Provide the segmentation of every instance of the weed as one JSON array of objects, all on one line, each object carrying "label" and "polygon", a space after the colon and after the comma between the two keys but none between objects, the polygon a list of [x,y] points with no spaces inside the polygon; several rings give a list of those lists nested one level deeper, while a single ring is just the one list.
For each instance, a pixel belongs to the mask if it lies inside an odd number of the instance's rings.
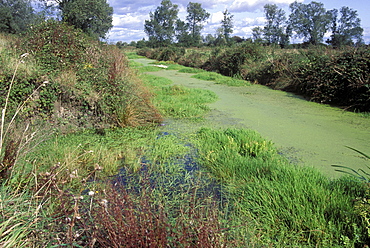
[{"label": "weed", "polygon": [[[276,246],[316,245],[323,246],[343,246],[350,247],[355,244],[365,244],[368,238],[366,229],[353,207],[354,194],[348,192],[348,182],[342,181],[334,184],[327,178],[312,168],[295,166],[289,163],[277,153],[275,148],[253,131],[240,129],[215,130],[202,128],[197,137],[201,163],[205,165],[215,177],[223,182],[231,199],[234,199],[234,203],[244,214],[249,215],[254,219],[260,232],[255,235],[262,237],[259,242]],[[353,182],[359,190],[364,187],[358,182]],[[363,189],[360,196],[364,197]]]},{"label": "weed", "polygon": [[[338,168],[335,170],[353,176],[358,179],[366,183],[370,183],[370,174],[369,169],[370,171],[370,166],[366,165],[365,166],[367,171],[366,171],[362,169],[358,169],[357,171],[348,166],[338,165],[331,165],[336,168]],[[361,151],[360,151],[357,149],[350,147],[346,147],[354,151],[360,155],[366,160],[370,160],[370,156]]]}]

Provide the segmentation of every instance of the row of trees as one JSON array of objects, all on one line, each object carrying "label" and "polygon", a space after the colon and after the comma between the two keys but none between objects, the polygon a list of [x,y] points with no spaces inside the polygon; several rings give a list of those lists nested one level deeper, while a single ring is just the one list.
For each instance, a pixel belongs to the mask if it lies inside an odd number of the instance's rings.
[{"label": "row of trees", "polygon": [[[322,43],[326,33],[331,31],[332,35],[326,42],[336,47],[346,45],[353,45],[363,43],[362,36],[363,30],[360,24],[360,20],[356,11],[347,7],[343,7],[339,10],[335,9],[327,11],[322,3],[314,2],[307,4],[295,2],[290,5],[291,13],[287,19],[285,11],[274,4],[268,4],[264,6],[266,22],[264,27],[254,27],[252,36],[254,41],[269,44],[277,44],[283,46],[289,45],[291,37],[297,37],[302,38],[305,43],[316,45]],[[203,43],[217,45],[243,40],[238,37],[230,38],[233,31],[233,16],[227,9],[223,13],[224,17],[219,28],[214,36],[208,35],[202,39],[201,32],[207,19],[211,15],[198,3],[194,3],[190,2],[187,7],[187,16],[185,22],[178,18],[178,5],[174,4],[169,0],[162,0],[161,5],[153,12],[149,14],[150,19],[145,21],[144,29],[149,38],[148,45],[153,47],[166,46],[176,42],[182,46],[197,46]]]},{"label": "row of trees", "polygon": [[0,0],[0,32],[13,33],[20,33],[25,31],[31,24],[35,24],[48,18],[61,16],[59,18],[63,21],[80,29],[92,36],[99,38],[105,38],[106,33],[113,27],[112,23],[113,19],[113,8],[108,4],[106,0],[56,0],[52,1],[48,0],[40,0],[37,13],[31,4],[31,0]]},{"label": "row of trees", "polygon": [[179,10],[178,5],[174,4],[169,0],[162,0],[161,5],[153,12],[149,12],[150,20],[145,21],[144,29],[149,38],[149,43],[154,47],[170,45],[176,37],[178,43],[184,46],[198,46],[202,39],[201,32],[203,28],[203,23],[209,18],[210,14],[204,9],[202,7],[200,3],[194,3],[190,2],[187,7],[187,13],[186,22],[179,19],[178,14]]},{"label": "row of trees", "polygon": [[268,44],[279,44],[283,46],[289,44],[289,40],[294,35],[302,39],[307,43],[316,45],[323,42],[324,35],[331,30],[332,35],[326,42],[336,47],[344,45],[349,45],[360,44],[363,42],[362,37],[363,30],[361,27],[360,20],[356,11],[346,7],[342,7],[339,11],[335,9],[327,11],[322,3],[314,2],[306,4],[295,2],[290,5],[291,14],[287,20],[284,9],[279,9],[275,4],[268,4],[264,6],[266,24],[263,28],[257,27],[253,29],[253,39]]}]

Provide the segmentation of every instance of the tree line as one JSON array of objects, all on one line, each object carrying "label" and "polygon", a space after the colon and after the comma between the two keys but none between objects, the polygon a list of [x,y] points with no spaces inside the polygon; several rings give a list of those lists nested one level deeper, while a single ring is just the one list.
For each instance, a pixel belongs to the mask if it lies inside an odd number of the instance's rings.
[{"label": "tree line", "polygon": [[52,0],[39,0],[33,4],[31,0],[0,0],[0,32],[15,34],[25,32],[28,28],[41,22],[47,19],[54,18],[73,26],[96,38],[104,38],[109,30],[113,27],[112,23],[113,19],[113,8],[108,4],[106,0]]},{"label": "tree line", "polygon": [[[317,45],[324,42],[324,37],[327,32],[331,32],[331,36],[325,42],[335,47],[347,45],[359,45],[364,43],[362,37],[363,31],[357,11],[347,7],[343,7],[339,9],[326,10],[323,4],[318,2],[313,2],[307,4],[296,2],[292,3],[289,7],[291,12],[288,17],[283,9],[274,4],[265,4],[264,9],[266,22],[264,27],[257,27],[253,29],[252,38],[253,41],[270,45],[275,44],[283,47],[289,45],[291,38],[296,37],[301,38],[305,44],[310,44]],[[233,19],[234,16],[226,9],[223,13],[223,18],[215,35],[208,34],[205,38],[201,36],[201,32],[210,14],[198,3],[189,2],[187,9],[187,14],[186,21],[183,21],[178,18],[178,5],[174,4],[169,0],[162,0],[161,5],[157,7],[155,11],[149,13],[149,20],[145,20],[144,30],[150,39],[145,44],[144,40],[136,44],[156,47],[167,46],[171,44],[177,44],[181,46],[218,45],[223,45],[244,40],[238,36],[231,37],[234,28]]]}]

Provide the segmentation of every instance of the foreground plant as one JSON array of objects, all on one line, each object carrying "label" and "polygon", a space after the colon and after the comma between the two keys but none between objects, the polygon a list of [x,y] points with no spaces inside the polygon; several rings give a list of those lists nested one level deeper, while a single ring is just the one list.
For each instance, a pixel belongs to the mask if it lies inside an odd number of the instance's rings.
[{"label": "foreground plant", "polygon": [[23,111],[27,103],[29,103],[37,92],[39,92],[40,88],[46,85],[48,82],[46,81],[40,84],[23,102],[19,103],[17,107],[11,111],[14,113],[9,117],[7,116],[9,108],[10,95],[12,91],[18,69],[20,64],[24,63],[24,59],[30,54],[26,53],[20,56],[20,58],[16,64],[14,72],[9,86],[7,92],[5,99],[5,103],[2,109],[0,128],[0,159],[1,163],[0,168],[0,179],[5,179],[9,177],[12,169],[16,163],[20,154],[21,150],[31,143],[37,133],[32,131],[29,123],[22,125],[17,124],[17,119],[21,111]]},{"label": "foreground plant", "polygon": [[289,164],[285,158],[279,155],[271,143],[265,140],[258,134],[250,130],[237,129],[215,130],[203,128],[197,135],[197,141],[201,163],[205,165],[215,177],[221,180],[235,206],[241,209],[242,215],[249,216],[255,221],[258,231],[254,239],[260,244],[279,247],[296,246],[351,247],[368,243],[369,237],[366,225],[353,204],[355,199],[366,197],[366,188],[360,182],[346,178],[332,181],[314,169],[307,167],[302,167]]},{"label": "foreground plant", "polygon": [[[370,183],[370,175],[369,171],[364,171],[366,170],[359,168],[361,169],[356,170],[348,166],[338,165],[332,165],[333,167],[338,168],[336,171],[351,175],[362,181],[363,181],[366,183]],[[348,146],[346,147],[354,151],[363,157],[364,159],[369,160],[370,158],[370,156],[359,150]],[[365,167],[369,170],[370,170],[370,166],[365,164],[364,163],[364,167]]]}]

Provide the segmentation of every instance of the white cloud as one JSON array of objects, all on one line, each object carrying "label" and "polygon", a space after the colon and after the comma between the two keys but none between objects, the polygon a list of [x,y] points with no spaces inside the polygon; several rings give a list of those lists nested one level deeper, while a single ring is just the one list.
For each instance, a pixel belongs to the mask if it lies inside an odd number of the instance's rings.
[{"label": "white cloud", "polygon": [[118,27],[126,26],[129,27],[135,27],[138,25],[143,25],[143,16],[131,14],[132,13],[127,13],[129,14],[121,15],[113,15],[113,26]]},{"label": "white cloud", "polygon": [[223,21],[223,13],[224,12],[221,11],[211,14],[209,21],[209,24],[217,24],[215,23],[220,24],[221,22],[222,19]]},{"label": "white cloud", "polygon": [[[286,6],[294,2],[296,0],[234,0],[230,7],[230,11],[237,12],[252,12],[263,8],[264,5],[269,4],[286,5]],[[303,0],[298,0],[298,2],[303,2]]]},{"label": "white cloud", "polygon": [[265,25],[266,21],[266,18],[264,17],[248,18],[249,17],[242,19],[241,24],[241,25],[246,26],[253,26],[251,25],[260,26]]},{"label": "white cloud", "polygon": [[118,28],[114,27],[108,34],[107,36],[109,41],[114,43],[118,41],[123,41],[127,42],[136,41],[140,40],[146,37],[146,35],[144,31],[142,30],[134,30],[130,28]]}]

